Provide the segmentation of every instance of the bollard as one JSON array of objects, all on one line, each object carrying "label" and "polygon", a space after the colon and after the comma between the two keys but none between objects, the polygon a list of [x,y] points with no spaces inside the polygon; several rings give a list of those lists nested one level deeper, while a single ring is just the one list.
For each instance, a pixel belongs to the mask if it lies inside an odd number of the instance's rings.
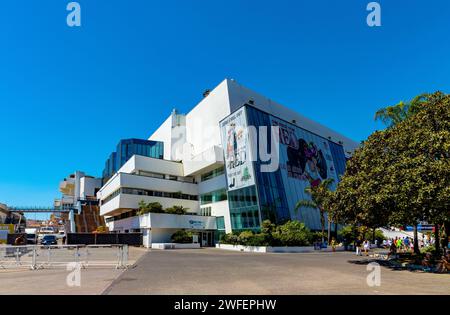
[{"label": "bollard", "polygon": [[36,258],[37,254],[37,246],[33,246],[33,251],[32,258],[31,269],[33,270],[37,270]]},{"label": "bollard", "polygon": [[128,259],[129,249],[127,244],[124,244],[122,250],[122,266],[123,268],[127,268],[128,264]]}]

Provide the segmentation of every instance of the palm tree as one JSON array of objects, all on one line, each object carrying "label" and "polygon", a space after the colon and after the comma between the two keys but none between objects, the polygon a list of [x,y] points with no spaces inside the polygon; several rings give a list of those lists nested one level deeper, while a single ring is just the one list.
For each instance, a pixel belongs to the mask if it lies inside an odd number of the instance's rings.
[{"label": "palm tree", "polygon": [[[379,120],[383,122],[388,128],[390,128],[414,115],[422,109],[429,99],[430,94],[424,93],[406,103],[402,101],[396,105],[383,108],[379,110],[375,113],[375,120]],[[414,252],[419,254],[417,223],[414,226]]]},{"label": "palm tree", "polygon": [[[334,179],[330,178],[321,182],[318,186],[305,188],[305,193],[311,196],[311,200],[300,200],[296,205],[295,210],[298,211],[302,208],[306,208],[319,209],[320,213],[320,217],[322,232],[322,243],[324,242],[325,224],[325,204],[326,204],[331,192],[330,188],[334,181]],[[330,227],[329,225],[328,230],[329,228],[328,235],[330,235]]]},{"label": "palm tree", "polygon": [[412,116],[421,110],[422,106],[427,102],[429,95],[427,92],[416,97],[410,101],[406,103],[402,101],[397,104],[393,106],[389,106],[379,109],[375,114],[375,120],[379,120],[383,122],[387,127],[392,127],[401,122]]}]

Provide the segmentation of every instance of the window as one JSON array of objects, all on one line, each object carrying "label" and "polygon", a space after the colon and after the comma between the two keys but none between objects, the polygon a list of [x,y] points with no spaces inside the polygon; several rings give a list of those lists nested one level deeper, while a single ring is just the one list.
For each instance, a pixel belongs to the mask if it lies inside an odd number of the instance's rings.
[{"label": "window", "polygon": [[175,199],[194,200],[198,200],[198,196],[196,195],[183,194],[179,192],[164,192],[148,190],[141,189],[125,188],[120,188],[107,197],[102,201],[102,205],[107,203],[116,197],[120,194],[136,195],[143,196],[149,196],[169,198]]},{"label": "window", "polygon": [[204,194],[200,196],[201,203],[202,205],[207,204],[214,203],[227,200],[227,193],[226,189],[222,189],[220,190],[219,190]]},{"label": "window", "polygon": [[211,207],[203,207],[205,208],[201,208],[201,216],[211,216]]},{"label": "window", "polygon": [[224,166],[222,166],[216,169],[206,173],[201,176],[201,182],[206,181],[221,175],[224,174],[225,170]]}]

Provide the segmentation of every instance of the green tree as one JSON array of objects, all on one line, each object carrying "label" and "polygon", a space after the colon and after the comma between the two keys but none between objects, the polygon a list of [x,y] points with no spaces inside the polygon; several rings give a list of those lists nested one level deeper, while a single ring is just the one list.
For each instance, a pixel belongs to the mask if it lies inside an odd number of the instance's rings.
[{"label": "green tree", "polygon": [[[347,164],[347,169],[339,184],[333,199],[335,216],[346,222],[364,225],[374,228],[386,225],[411,225],[416,226],[419,221],[426,221],[439,225],[449,220],[450,167],[450,96],[438,92],[425,97],[419,96],[413,106],[415,111],[402,120],[397,117],[394,124],[384,131],[378,131],[371,135],[354,154]],[[418,247],[416,242],[414,251],[418,252]]]},{"label": "green tree", "polygon": [[417,96],[410,101],[406,103],[402,101],[397,104],[393,106],[389,106],[379,109],[375,114],[375,119],[383,122],[386,126],[391,127],[407,119],[412,116],[418,112],[426,105],[429,98],[431,94],[424,93],[418,96]]},{"label": "green tree", "polygon": [[[309,200],[300,200],[296,205],[295,210],[298,211],[302,208],[306,208],[319,209],[320,213],[320,217],[322,233],[322,242],[324,242],[325,225],[325,221],[326,209],[325,207],[328,202],[328,200],[331,196],[331,192],[330,188],[334,181],[331,177],[321,182],[318,186],[312,187],[312,186],[305,188],[305,192],[312,198]],[[330,238],[330,224],[328,227],[328,238]]]}]

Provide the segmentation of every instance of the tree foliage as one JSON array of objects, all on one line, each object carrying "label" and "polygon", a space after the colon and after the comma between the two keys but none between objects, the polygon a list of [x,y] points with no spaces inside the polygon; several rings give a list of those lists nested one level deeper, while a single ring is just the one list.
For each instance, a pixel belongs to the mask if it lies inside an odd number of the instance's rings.
[{"label": "tree foliage", "polygon": [[[329,204],[329,200],[331,196],[331,192],[330,188],[334,181],[332,178],[328,178],[320,183],[318,186],[312,187],[312,186],[305,188],[305,192],[312,198],[309,200],[302,200],[298,201],[295,210],[301,210],[301,208],[306,208],[319,209],[320,213],[320,219],[321,223],[322,235],[324,235],[325,231],[325,218],[327,206]],[[322,238],[322,243],[324,240]]]},{"label": "tree foliage", "polygon": [[439,92],[417,97],[408,108],[407,114],[392,115],[394,123],[386,130],[373,133],[354,154],[347,164],[347,170],[332,197],[331,208],[334,217],[343,222],[360,224],[372,227],[391,225],[414,225],[421,221],[439,224],[449,220],[450,216],[450,96]]}]

